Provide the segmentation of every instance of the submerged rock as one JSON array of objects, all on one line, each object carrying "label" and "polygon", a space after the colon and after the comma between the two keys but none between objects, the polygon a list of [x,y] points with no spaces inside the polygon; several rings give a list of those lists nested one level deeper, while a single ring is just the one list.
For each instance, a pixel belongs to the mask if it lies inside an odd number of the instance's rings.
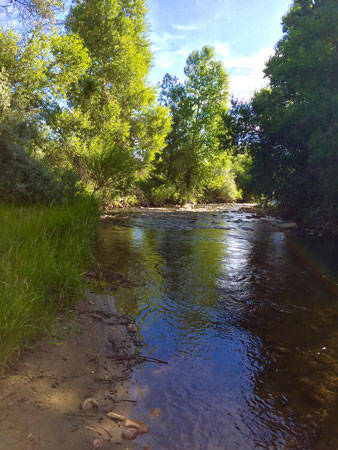
[{"label": "submerged rock", "polygon": [[163,413],[162,412],[160,408],[153,408],[150,412],[151,415],[154,416],[159,416]]},{"label": "submerged rock", "polygon": [[280,228],[287,229],[294,229],[298,228],[297,224],[293,222],[289,222],[291,223],[279,223],[275,224]]}]

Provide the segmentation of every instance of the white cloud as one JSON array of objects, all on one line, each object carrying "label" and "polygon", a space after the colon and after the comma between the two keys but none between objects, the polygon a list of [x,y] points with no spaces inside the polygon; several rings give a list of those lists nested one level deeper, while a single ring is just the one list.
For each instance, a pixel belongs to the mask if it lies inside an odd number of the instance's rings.
[{"label": "white cloud", "polygon": [[214,44],[216,55],[222,59],[225,67],[229,72],[230,78],[230,87],[231,93],[237,97],[249,99],[255,91],[260,89],[267,85],[268,80],[264,78],[263,70],[268,59],[274,52],[273,48],[268,48],[268,47],[260,49],[258,53],[247,56],[233,56],[228,45],[216,41]]},{"label": "white cloud", "polygon": [[[189,47],[182,43],[183,35],[173,34],[164,31],[160,33],[151,32],[151,39],[153,43],[152,47],[153,55],[153,68],[150,75],[150,79],[154,82],[156,82],[155,77],[158,76],[161,80],[165,72],[177,72],[178,67],[182,69],[182,71],[187,57],[191,51]],[[181,43],[177,42],[181,40]]]},{"label": "white cloud", "polygon": [[169,69],[173,69],[177,67],[183,67],[186,59],[190,52],[191,52],[189,48],[185,47],[182,47],[175,51],[161,51],[155,52],[154,57],[154,62],[157,70],[162,71],[168,71]]},{"label": "white cloud", "polygon": [[151,35],[152,49],[154,52],[167,49],[171,44],[173,41],[182,39],[183,35],[172,34],[165,31],[164,31],[160,33],[152,32]]},{"label": "white cloud", "polygon": [[204,26],[203,24],[195,23],[197,24],[184,25],[176,24],[172,24],[172,26],[174,29],[188,31],[197,31],[203,28]]}]

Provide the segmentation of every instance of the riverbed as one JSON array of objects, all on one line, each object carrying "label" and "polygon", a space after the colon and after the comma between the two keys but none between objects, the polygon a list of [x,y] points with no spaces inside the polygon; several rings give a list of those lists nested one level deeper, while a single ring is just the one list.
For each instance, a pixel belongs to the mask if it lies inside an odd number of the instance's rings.
[{"label": "riverbed", "polygon": [[319,235],[310,230],[287,230],[281,229],[238,205],[210,205],[204,207],[143,209],[113,213],[106,217],[100,228],[95,256],[105,279],[105,287],[114,297],[117,310],[134,318],[143,345],[142,354],[162,361],[147,361],[135,368],[132,396],[135,401],[134,416],[147,422],[152,408],[160,408],[162,414],[152,423],[150,434],[138,438],[138,442],[157,450],[294,449],[315,449],[338,448],[338,241],[333,236]]}]

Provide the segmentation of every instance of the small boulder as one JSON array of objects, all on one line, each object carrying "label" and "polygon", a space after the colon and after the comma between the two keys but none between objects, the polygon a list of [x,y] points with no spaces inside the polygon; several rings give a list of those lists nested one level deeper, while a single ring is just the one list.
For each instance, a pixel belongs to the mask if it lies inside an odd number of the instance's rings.
[{"label": "small boulder", "polygon": [[128,331],[131,332],[135,332],[136,330],[135,326],[132,324],[128,324],[127,327]]},{"label": "small boulder", "polygon": [[85,412],[86,411],[92,408],[98,408],[99,406],[98,401],[96,399],[92,398],[87,398],[82,404],[82,408]]},{"label": "small boulder", "polygon": [[149,427],[143,422],[138,420],[132,419],[127,419],[125,423],[125,427],[128,428],[136,428],[139,434],[144,434],[149,433]]},{"label": "small boulder", "polygon": [[123,431],[123,437],[128,440],[132,440],[136,439],[139,434],[138,430],[135,428],[128,428]]}]

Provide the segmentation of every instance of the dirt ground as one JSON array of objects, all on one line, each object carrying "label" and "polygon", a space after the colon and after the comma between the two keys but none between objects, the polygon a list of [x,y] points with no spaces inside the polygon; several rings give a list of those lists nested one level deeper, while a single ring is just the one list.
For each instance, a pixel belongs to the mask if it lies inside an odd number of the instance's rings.
[{"label": "dirt ground", "polygon": [[[86,301],[79,303],[74,310],[71,320],[60,321],[55,329],[55,336],[50,337],[39,343],[34,351],[26,353],[20,360],[16,368],[0,380],[0,450],[82,450],[94,448],[96,438],[96,445],[103,450],[130,449],[137,447],[137,441],[126,441],[122,435],[124,424],[107,418],[107,413],[112,411],[129,417],[132,409],[133,402],[131,386],[131,377],[132,367],[139,362],[139,346],[135,329],[128,317],[116,314],[112,298],[107,295],[89,295]],[[81,404],[89,397],[96,399],[99,406],[83,411]]]}]

